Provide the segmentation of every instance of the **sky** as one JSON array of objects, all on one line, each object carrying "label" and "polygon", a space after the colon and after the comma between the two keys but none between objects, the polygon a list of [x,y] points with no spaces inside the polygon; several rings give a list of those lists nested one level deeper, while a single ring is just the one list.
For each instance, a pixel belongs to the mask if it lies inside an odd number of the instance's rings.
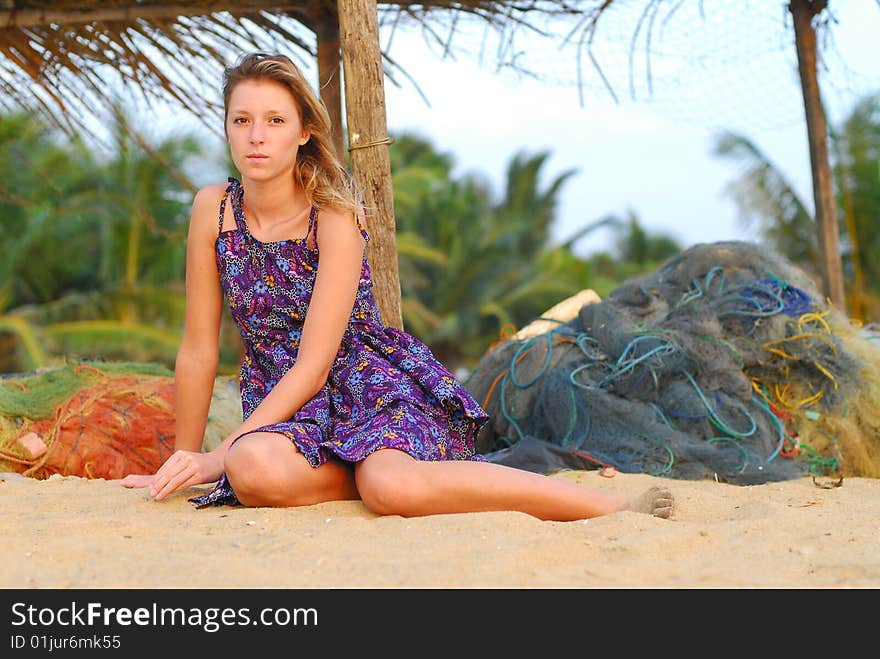
[{"label": "sky", "polygon": [[[524,38],[513,45],[481,30],[458,26],[450,42],[461,51],[451,57],[417,28],[381,29],[382,44],[417,82],[428,104],[408,81],[385,85],[389,133],[414,132],[433,141],[437,149],[453,156],[457,173],[470,172],[486,177],[500,195],[507,163],[518,151],[551,153],[544,167],[547,181],[572,168],[578,171],[562,188],[554,237],[561,242],[579,228],[610,213],[622,216],[631,210],[648,231],[670,235],[686,248],[694,243],[757,238],[756,228],[744,225],[724,187],[739,173],[739,165],[712,155],[713,138],[721,128],[736,130],[755,142],[788,177],[809,207],[813,207],[809,155],[792,29],[781,2],[766,0],[688,3],[653,35],[651,62],[646,61],[644,41],[630,45],[638,14],[609,15],[593,52],[612,91],[589,63],[581,66],[580,87],[575,48],[559,49],[560,39]],[[875,0],[831,0],[837,22],[830,30],[833,42],[823,44],[827,59],[819,79],[831,124],[841,120],[861,93],[880,90],[880,7]],[[583,255],[613,245],[611,229],[588,233],[575,247]],[[540,78],[497,65],[502,47],[518,52]],[[730,14],[739,4],[747,16]],[[635,54],[631,70],[629,50]],[[699,15],[700,4],[709,9]]]}]

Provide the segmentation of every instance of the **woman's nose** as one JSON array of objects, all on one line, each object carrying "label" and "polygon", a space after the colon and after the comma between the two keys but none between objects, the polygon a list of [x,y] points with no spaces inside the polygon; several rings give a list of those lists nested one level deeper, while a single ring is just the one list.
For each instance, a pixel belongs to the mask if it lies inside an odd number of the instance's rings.
[{"label": "woman's nose", "polygon": [[250,131],[250,141],[255,144],[264,142],[264,138],[262,129],[255,124]]}]

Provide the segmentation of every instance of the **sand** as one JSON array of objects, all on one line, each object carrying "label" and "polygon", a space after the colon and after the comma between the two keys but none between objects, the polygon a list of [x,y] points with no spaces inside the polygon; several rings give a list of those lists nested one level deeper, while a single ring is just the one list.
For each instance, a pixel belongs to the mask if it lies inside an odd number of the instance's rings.
[{"label": "sand", "polygon": [[470,588],[489,589],[520,588],[588,589],[593,588],[880,588],[879,479],[848,478],[838,487],[829,487],[834,481],[805,479],[741,487],[712,481],[680,481],[620,472],[608,479],[593,471],[573,471],[553,475],[594,488],[636,494],[653,483],[667,483],[677,496],[677,510],[668,521],[628,511],[580,522],[547,522],[516,512],[472,513],[413,518],[375,516],[359,502],[334,502],[294,509],[219,507],[197,510],[185,499],[209,487],[193,488],[156,503],[145,490],[126,490],[113,481],[54,476],[43,482],[10,474],[0,477],[0,510],[4,539],[0,552],[0,588]]}]

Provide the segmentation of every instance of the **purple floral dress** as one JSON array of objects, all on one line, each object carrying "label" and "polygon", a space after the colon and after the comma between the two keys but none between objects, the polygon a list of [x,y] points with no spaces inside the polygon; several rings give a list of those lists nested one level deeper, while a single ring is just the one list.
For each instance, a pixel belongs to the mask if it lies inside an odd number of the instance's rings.
[{"label": "purple floral dress", "polygon": [[[489,417],[469,393],[433,355],[426,345],[404,331],[383,325],[373,294],[370,269],[364,252],[359,284],[351,316],[325,386],[288,420],[257,429],[286,435],[315,468],[334,456],[354,464],[380,448],[397,448],[420,460],[484,460],[474,449],[475,436]],[[316,235],[317,209],[312,207],[306,238],[262,243],[250,234],[243,213],[243,186],[232,177],[221,204],[215,255],[222,289],[245,345],[239,380],[244,418],[248,417],[296,360],[302,329],[314,285],[319,259],[317,244],[309,247],[310,238]],[[210,493],[190,499],[197,507],[239,503],[224,473]],[[229,196],[237,228],[222,232],[223,210]]]}]

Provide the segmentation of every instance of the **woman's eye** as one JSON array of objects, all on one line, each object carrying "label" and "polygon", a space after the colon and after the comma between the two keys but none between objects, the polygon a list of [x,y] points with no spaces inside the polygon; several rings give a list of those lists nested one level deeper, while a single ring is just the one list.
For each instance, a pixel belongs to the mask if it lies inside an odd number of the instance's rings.
[{"label": "woman's eye", "polygon": [[234,125],[235,124],[239,124],[243,123],[247,121],[247,119],[243,117],[238,117],[233,120]]},{"label": "woman's eye", "polygon": [[273,123],[280,124],[284,123],[284,120],[280,117],[273,117],[271,120]]}]

